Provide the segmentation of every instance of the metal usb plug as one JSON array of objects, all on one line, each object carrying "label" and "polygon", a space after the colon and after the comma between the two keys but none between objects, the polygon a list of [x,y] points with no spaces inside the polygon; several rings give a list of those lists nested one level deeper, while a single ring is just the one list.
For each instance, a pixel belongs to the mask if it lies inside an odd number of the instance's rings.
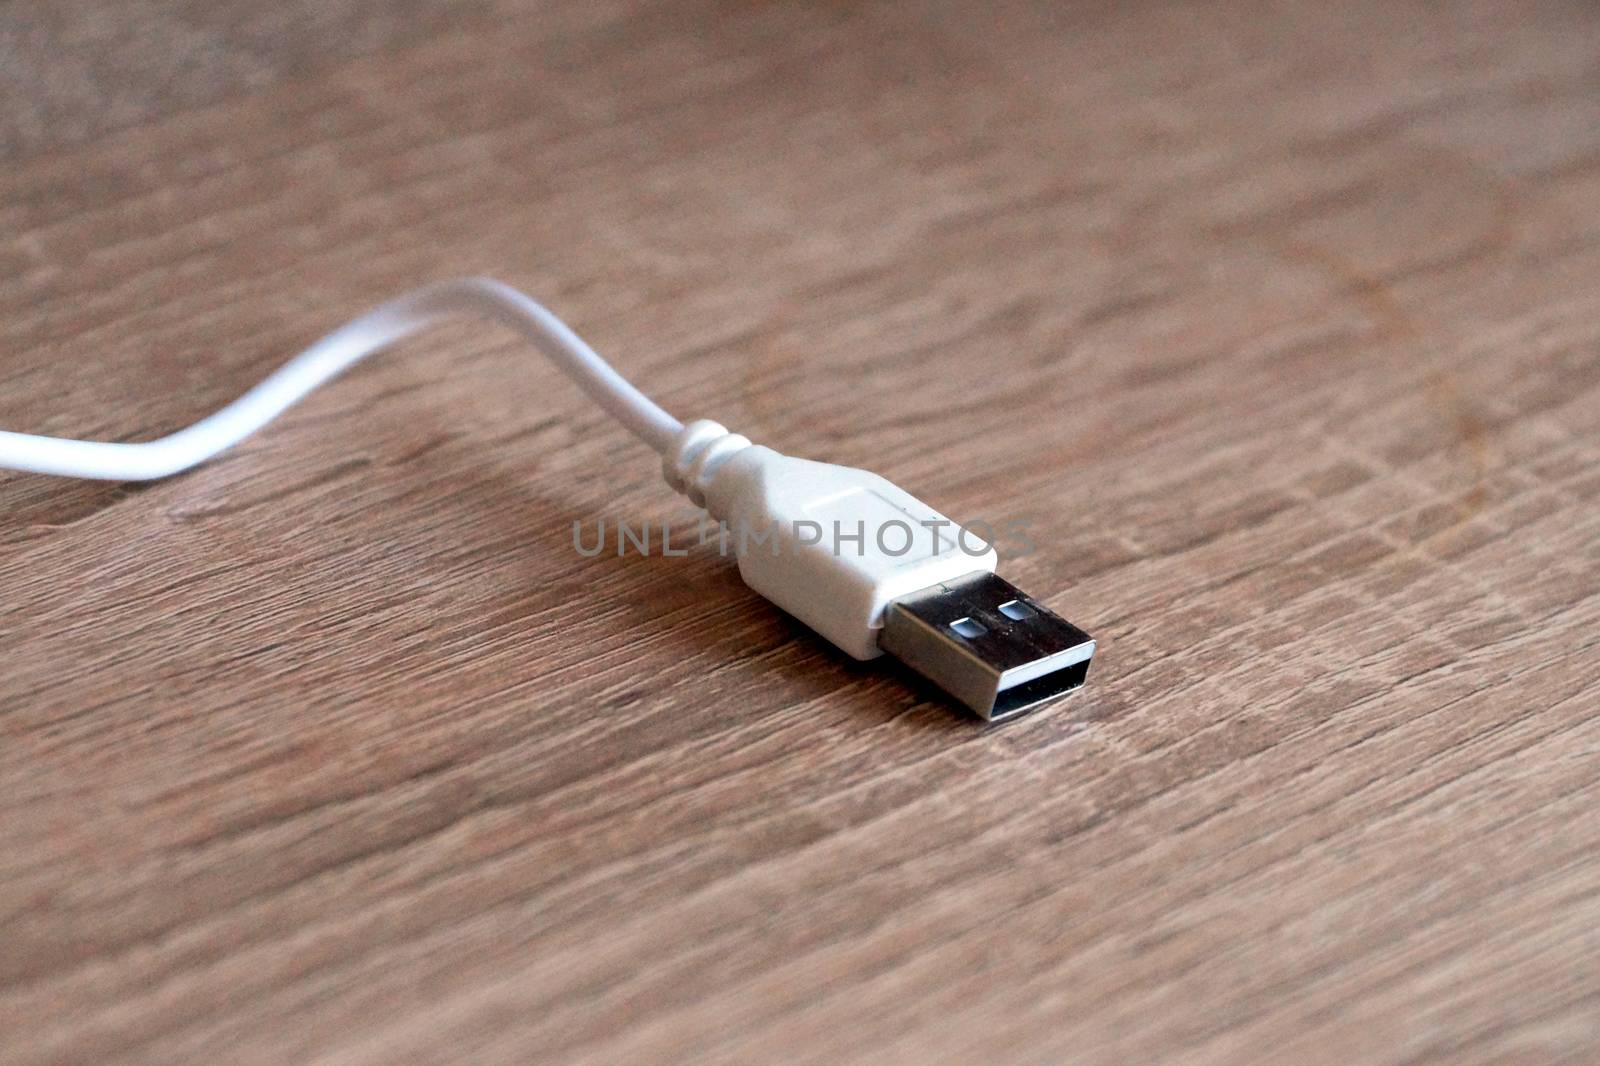
[{"label": "metal usb plug", "polygon": [[1092,638],[991,572],[979,571],[898,598],[887,607],[878,647],[934,683],[989,722],[1003,721],[1037,708],[1083,685],[1096,644]]}]

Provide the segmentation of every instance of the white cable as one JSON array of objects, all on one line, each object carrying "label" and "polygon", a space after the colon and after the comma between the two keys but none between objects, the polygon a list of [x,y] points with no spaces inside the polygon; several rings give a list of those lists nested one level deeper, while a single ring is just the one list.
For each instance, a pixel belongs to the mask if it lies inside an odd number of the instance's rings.
[{"label": "white cable", "polygon": [[660,453],[672,447],[683,425],[630,384],[558,317],[524,293],[490,278],[464,278],[424,287],[389,302],[328,334],[227,406],[189,426],[157,440],[140,443],[97,442],[0,431],[0,468],[74,477],[113,480],[150,480],[172,475],[202,463],[244,439],[319,386],[367,356],[452,317],[471,314],[489,318],[517,330],[631,432]]},{"label": "white cable", "polygon": [[232,403],[185,429],[146,443],[93,442],[0,431],[0,467],[58,475],[115,480],[151,480],[186,470],[222,452],[364,357],[455,315],[479,314],[518,330],[617,420],[661,454],[665,480],[721,523],[720,540],[733,542],[741,574],[749,585],[856,659],[891,654],[988,720],[998,721],[1038,706],[1082,685],[1096,645],[1092,638],[996,575],[997,552],[915,497],[872,472],[785,456],[705,419],[683,425],[634,388],[558,318],[533,299],[493,279],[468,278],[425,287],[386,304],[324,337]]}]

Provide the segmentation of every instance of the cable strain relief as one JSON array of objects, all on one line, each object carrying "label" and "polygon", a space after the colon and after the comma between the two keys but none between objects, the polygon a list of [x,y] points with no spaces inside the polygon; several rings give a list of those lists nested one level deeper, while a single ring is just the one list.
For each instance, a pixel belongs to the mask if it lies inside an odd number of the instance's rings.
[{"label": "cable strain relief", "polygon": [[751,445],[752,441],[741,435],[732,433],[719,423],[699,418],[686,424],[663,457],[663,475],[668,485],[691,500],[696,506],[705,507],[705,493],[717,469],[729,458]]}]

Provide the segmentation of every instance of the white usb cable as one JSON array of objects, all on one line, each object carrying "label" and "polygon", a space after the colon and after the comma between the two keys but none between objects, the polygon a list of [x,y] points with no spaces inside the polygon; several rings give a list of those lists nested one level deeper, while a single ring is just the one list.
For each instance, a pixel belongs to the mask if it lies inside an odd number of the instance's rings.
[{"label": "white usb cable", "polygon": [[328,334],[226,407],[184,429],[154,441],[133,444],[82,441],[0,431],[0,467],[73,477],[123,481],[159,479],[194,467],[241,441],[319,386],[367,356],[452,317],[475,314],[503,323],[523,334],[618,421],[659,452],[666,449],[683,426],[635,388],[554,314],[520,291],[490,278],[465,278],[424,287],[389,302]]},{"label": "white usb cable", "polygon": [[248,436],[320,385],[367,356],[451,317],[478,314],[518,330],[626,428],[662,455],[666,482],[724,524],[737,544],[740,573],[750,586],[859,660],[891,653],[990,721],[1011,717],[1082,685],[1095,645],[1088,636],[993,574],[995,550],[911,495],[867,471],[788,457],[702,419],[683,425],[629,383],[555,315],[528,296],[491,278],[468,278],[432,285],[402,296],[330,333],[223,409],[167,436],[143,443],[96,442],[0,431],[0,468],[73,477],[126,481],[158,479],[195,467]]}]

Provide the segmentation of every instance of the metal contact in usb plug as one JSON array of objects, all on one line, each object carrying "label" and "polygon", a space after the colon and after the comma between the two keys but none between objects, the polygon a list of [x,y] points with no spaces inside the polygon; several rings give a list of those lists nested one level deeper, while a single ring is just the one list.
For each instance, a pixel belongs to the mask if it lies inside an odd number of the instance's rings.
[{"label": "metal contact in usb plug", "polygon": [[1034,709],[1083,685],[1096,644],[1092,638],[991,572],[979,571],[902,596],[887,607],[878,647],[934,683],[988,721],[1001,721]]}]

